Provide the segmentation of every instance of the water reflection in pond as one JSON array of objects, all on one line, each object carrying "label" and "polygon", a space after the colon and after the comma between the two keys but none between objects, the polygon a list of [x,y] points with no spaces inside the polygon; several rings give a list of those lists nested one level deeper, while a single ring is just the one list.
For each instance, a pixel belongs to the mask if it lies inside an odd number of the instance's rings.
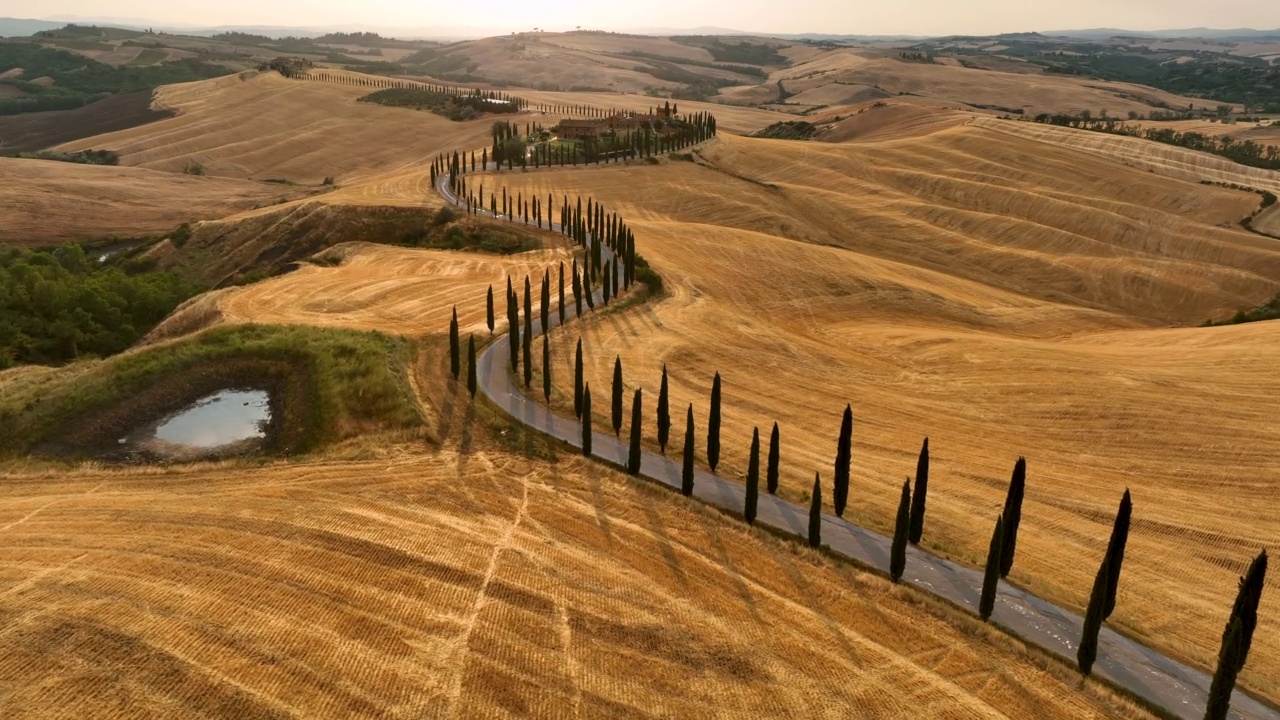
[{"label": "water reflection in pond", "polygon": [[270,418],[269,393],[259,390],[237,390],[227,389],[203,398],[184,410],[166,420],[155,429],[155,437],[162,442],[198,448],[213,448],[245,440],[264,437],[266,426]]}]

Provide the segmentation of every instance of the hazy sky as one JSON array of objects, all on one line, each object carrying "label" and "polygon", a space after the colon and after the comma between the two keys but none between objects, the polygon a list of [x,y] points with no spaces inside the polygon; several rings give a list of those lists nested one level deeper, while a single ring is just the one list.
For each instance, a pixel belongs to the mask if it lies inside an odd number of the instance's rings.
[{"label": "hazy sky", "polygon": [[14,4],[0,14],[57,18],[72,16],[151,20],[158,23],[317,26],[466,27],[501,32],[539,27],[556,30],[577,27],[596,29],[715,26],[767,33],[908,34],[931,35],[1111,27],[1145,30],[1191,27],[1233,28],[1246,27],[1271,29],[1280,25],[1280,7],[1272,0],[1075,0],[915,0],[911,2],[848,0],[618,0],[527,2],[512,0],[411,1],[407,0],[268,0],[219,0],[215,2],[177,2],[167,0],[44,0],[20,11]]}]

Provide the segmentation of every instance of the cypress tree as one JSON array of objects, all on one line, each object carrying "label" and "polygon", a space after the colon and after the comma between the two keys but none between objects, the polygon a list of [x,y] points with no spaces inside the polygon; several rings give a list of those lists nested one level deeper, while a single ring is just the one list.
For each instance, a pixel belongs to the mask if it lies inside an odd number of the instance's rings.
[{"label": "cypress tree", "polygon": [[842,517],[847,503],[851,463],[851,440],[853,420],[851,406],[847,405],[843,415],[835,463],[833,485],[833,503],[837,516]]},{"label": "cypress tree", "polygon": [[984,574],[979,606],[979,614],[984,621],[988,620],[993,611],[998,587],[1000,559],[1004,543],[1005,530],[1003,516],[997,518],[990,543],[988,556]]},{"label": "cypress tree", "polygon": [[623,383],[622,368],[620,360],[620,356],[616,356],[613,376],[612,395],[612,423],[615,430],[615,436],[619,436],[622,422],[623,404]]},{"label": "cypress tree", "polygon": [[468,359],[468,373],[467,386],[470,394],[474,399],[477,389],[477,378],[476,351],[475,347],[474,336],[470,334],[469,338]]},{"label": "cypress tree", "polygon": [[909,530],[911,519],[911,489],[910,480],[906,479],[903,485],[895,525],[895,530],[891,545],[890,564],[890,573],[893,583],[899,581],[905,569],[906,559],[906,549],[908,544]]},{"label": "cypress tree", "polygon": [[486,304],[486,315],[487,325],[491,336],[495,328],[495,324],[494,303],[492,285],[489,285],[487,293]]},{"label": "cypress tree", "polygon": [[929,467],[929,459],[928,438],[925,436],[918,460],[916,470],[914,492],[910,513],[908,541],[912,544],[918,544],[922,538],[926,501]]},{"label": "cypress tree", "polygon": [[[1240,620],[1242,633],[1239,661],[1242,668],[1251,648],[1252,638],[1257,622],[1257,611],[1264,585],[1268,562],[1267,554],[1265,548],[1252,562],[1245,576],[1241,578],[1237,597],[1230,618]],[[1227,638],[1224,631],[1224,643]]]},{"label": "cypress tree", "polygon": [[563,326],[566,318],[565,295],[565,268],[562,260],[559,264],[558,303],[558,310],[560,325]]},{"label": "cypress tree", "polygon": [[760,445],[758,427],[753,429],[753,437],[750,451],[748,471],[746,481],[744,516],[748,524],[753,524],[756,516],[759,480],[759,459]]},{"label": "cypress tree", "polygon": [[589,382],[583,389],[582,408],[582,447],[584,456],[591,456],[592,434],[591,407],[591,399],[589,386]]},{"label": "cypress tree", "polygon": [[767,466],[766,487],[768,493],[772,495],[776,493],[778,485],[779,472],[780,437],[778,424],[775,422],[772,429],[768,454]]},{"label": "cypress tree", "polygon": [[543,371],[543,382],[544,396],[549,405],[551,399],[552,377],[549,343],[549,336],[544,332],[543,337],[542,359]]},{"label": "cypress tree", "polygon": [[1230,701],[1239,671],[1243,664],[1241,658],[1243,634],[1243,625],[1239,618],[1232,618],[1228,623],[1220,651],[1217,668],[1213,676],[1206,705],[1205,720],[1227,720]]},{"label": "cypress tree", "polygon": [[820,479],[819,474],[815,472],[815,479],[812,492],[809,516],[808,545],[815,548],[820,546],[821,541],[821,515],[822,505]]},{"label": "cypress tree", "polygon": [[594,309],[594,298],[590,283],[590,274],[584,270],[582,277],[583,295],[589,309]]},{"label": "cypress tree", "polygon": [[607,306],[611,297],[610,266],[606,264],[604,268],[604,275],[602,283],[603,289],[603,303]]},{"label": "cypress tree", "polygon": [[520,344],[520,334],[518,314],[518,300],[510,285],[510,278],[508,278],[507,308],[510,362],[511,372],[515,373],[518,368]]},{"label": "cypress tree", "polygon": [[718,462],[720,443],[721,405],[721,380],[720,375],[717,371],[714,377],[711,393],[707,441],[707,457],[710,468],[714,474]]},{"label": "cypress tree", "polygon": [[637,388],[634,394],[630,433],[630,443],[627,467],[629,474],[638,475],[641,463],[642,402],[641,388]]},{"label": "cypress tree", "polygon": [[667,368],[664,363],[657,406],[657,435],[661,454],[665,455],[665,447],[668,442],[670,427]]},{"label": "cypress tree", "polygon": [[572,260],[571,279],[571,287],[577,309],[577,314],[581,315],[581,300],[582,288],[581,279],[579,276],[579,270],[576,258]]},{"label": "cypress tree", "polygon": [[695,448],[694,441],[695,437],[693,407],[691,403],[688,408],[685,441],[683,449],[682,484],[682,494],[686,496],[692,495],[694,480],[694,454]]},{"label": "cypress tree", "polygon": [[1252,562],[1245,576],[1240,578],[1238,593],[1224,632],[1218,665],[1211,685],[1206,712],[1205,720],[1225,720],[1238,673],[1242,670],[1247,660],[1257,620],[1257,610],[1264,584],[1268,560],[1267,554],[1264,549]]},{"label": "cypress tree", "polygon": [[619,268],[617,255],[615,254],[612,260],[612,292],[615,298],[617,297],[619,288]]},{"label": "cypress tree", "polygon": [[453,309],[449,331],[450,353],[450,370],[455,380],[459,378],[460,372],[460,346],[459,331],[456,310],[456,305]]},{"label": "cypress tree", "polygon": [[1109,618],[1115,609],[1118,586],[1130,524],[1132,508],[1130,492],[1127,487],[1120,504],[1107,550],[1109,574],[1107,580],[1106,593],[1103,610],[1103,619]]},{"label": "cypress tree", "polygon": [[1077,652],[1078,668],[1083,675],[1088,676],[1097,657],[1097,640],[1103,621],[1110,571],[1110,556],[1105,554],[1097,573],[1084,619],[1081,638]]},{"label": "cypress tree", "polygon": [[576,417],[581,418],[583,410],[582,408],[583,400],[583,366],[582,341],[579,337],[575,354],[574,400],[574,409]]},{"label": "cypress tree", "polygon": [[526,322],[526,332],[523,337],[523,360],[524,366],[523,370],[524,380],[524,384],[526,388],[530,387],[532,379],[532,372],[533,372],[531,355],[532,333],[527,331],[532,322]]},{"label": "cypress tree", "polygon": [[1001,555],[1000,575],[1005,578],[1012,568],[1025,488],[1026,466],[1025,458],[1019,457],[1015,465],[1003,512],[1005,528],[1005,537]]},{"label": "cypress tree", "polygon": [[549,268],[544,273],[542,284],[540,316],[541,322],[541,332],[545,334],[549,331],[550,327],[549,319],[550,317],[550,283]]}]

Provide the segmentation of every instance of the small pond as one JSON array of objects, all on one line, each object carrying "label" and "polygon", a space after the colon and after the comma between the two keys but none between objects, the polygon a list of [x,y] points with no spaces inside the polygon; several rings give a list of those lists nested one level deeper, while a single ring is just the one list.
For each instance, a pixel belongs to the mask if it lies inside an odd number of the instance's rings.
[{"label": "small pond", "polygon": [[238,388],[222,390],[203,397],[184,408],[138,428],[118,441],[122,449],[176,459],[235,454],[257,448],[265,437],[270,417],[270,394],[263,390]]}]

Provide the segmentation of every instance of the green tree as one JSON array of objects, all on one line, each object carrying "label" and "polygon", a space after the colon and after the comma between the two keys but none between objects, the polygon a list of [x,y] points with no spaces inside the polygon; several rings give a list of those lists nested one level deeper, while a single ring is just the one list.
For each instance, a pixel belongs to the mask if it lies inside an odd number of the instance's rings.
[{"label": "green tree", "polygon": [[572,268],[572,292],[574,297],[576,310],[575,315],[580,316],[582,313],[582,281],[580,277],[576,258],[574,258]]},{"label": "green tree", "polygon": [[923,443],[917,463],[914,492],[910,514],[908,539],[911,544],[918,544],[922,538],[926,501],[929,466],[929,453],[928,438],[925,437]]},{"label": "green tree", "polygon": [[657,405],[657,435],[661,454],[665,455],[665,448],[668,442],[671,422],[669,413],[668,380],[667,369],[664,363]]},{"label": "green tree", "polygon": [[576,417],[581,418],[582,414],[584,371],[583,365],[582,342],[581,337],[578,340],[575,355],[574,398],[574,408]]},{"label": "green tree", "polygon": [[524,364],[524,384],[527,389],[531,385],[532,377],[531,347],[532,341],[532,304],[530,279],[526,276],[525,283],[524,306],[523,360]]},{"label": "green tree", "polygon": [[456,305],[453,309],[449,331],[450,353],[450,371],[455,380],[459,378],[460,374],[460,349],[459,330],[456,309]]},{"label": "green tree", "polygon": [[630,433],[630,442],[627,467],[629,474],[638,475],[640,470],[641,463],[642,397],[641,389],[637,388],[634,394]]},{"label": "green tree", "polygon": [[891,547],[890,562],[890,572],[893,583],[899,581],[905,569],[911,512],[910,508],[911,498],[911,489],[910,480],[906,479],[903,484]]},{"label": "green tree", "polygon": [[543,337],[542,357],[544,397],[549,405],[551,400],[552,378],[551,360],[549,346],[549,336],[544,332]]},{"label": "green tree", "polygon": [[820,546],[821,540],[821,525],[822,503],[820,480],[819,474],[815,472],[815,479],[812,491],[809,518],[808,541],[809,546],[815,548]]},{"label": "green tree", "polygon": [[517,372],[519,364],[520,336],[518,305],[518,299],[511,287],[511,282],[508,276],[507,306],[509,347],[510,357],[510,368],[512,373]]},{"label": "green tree", "polygon": [[495,328],[494,302],[492,286],[491,284],[488,288],[486,302],[486,315],[487,325],[491,336]]},{"label": "green tree", "polygon": [[779,429],[778,424],[774,422],[770,438],[770,443],[768,453],[766,483],[766,489],[769,494],[776,494],[779,479],[780,441]]},{"label": "green tree", "polygon": [[750,451],[748,471],[746,481],[746,487],[744,511],[744,517],[748,524],[753,524],[756,516],[759,483],[760,465],[760,445],[758,427],[753,429],[753,437]]},{"label": "green tree", "polygon": [[541,290],[541,305],[540,310],[541,328],[541,332],[545,334],[549,331],[550,327],[549,319],[550,317],[550,283],[549,268],[544,273]]},{"label": "green tree", "polygon": [[1001,561],[1000,559],[1004,544],[1005,530],[1003,516],[997,518],[990,544],[987,561],[985,568],[979,606],[980,617],[985,621],[989,619],[993,611],[998,588],[999,572]]},{"label": "green tree", "polygon": [[1217,667],[1212,679],[1206,706],[1205,720],[1227,720],[1230,702],[1240,668],[1244,665],[1241,659],[1243,635],[1243,625],[1239,618],[1231,618],[1226,628]]},{"label": "green tree", "polygon": [[692,495],[694,480],[694,459],[695,445],[693,405],[691,403],[688,408],[685,441],[683,449],[682,482],[682,494],[687,497]]},{"label": "green tree", "polygon": [[834,469],[833,490],[833,503],[837,516],[842,517],[847,503],[851,466],[851,439],[853,424],[851,406],[847,405],[843,415]]},{"label": "green tree", "polygon": [[713,381],[710,402],[707,442],[707,458],[710,469],[714,473],[718,463],[720,443],[721,407],[721,375],[716,371]]},{"label": "green tree", "polygon": [[611,296],[612,285],[610,281],[610,267],[607,263],[604,268],[604,275],[602,283],[602,294],[604,306],[608,306]]},{"label": "green tree", "polygon": [[562,260],[559,265],[558,300],[558,312],[560,325],[563,326],[566,319],[565,288],[565,267]]},{"label": "green tree", "polygon": [[1026,467],[1025,458],[1019,457],[1015,465],[1003,511],[1005,535],[1001,556],[1000,577],[1007,577],[1012,568],[1021,516],[1021,511],[1025,489]]},{"label": "green tree", "polygon": [[591,401],[589,383],[583,388],[582,419],[582,447],[584,456],[590,457],[592,449],[592,434]]},{"label": "green tree", "polygon": [[1126,488],[1120,504],[1107,550],[1107,554],[1109,558],[1109,574],[1103,612],[1103,619],[1109,618],[1115,609],[1118,586],[1131,519],[1132,507],[1130,491]]},{"label": "green tree", "polygon": [[1097,573],[1083,623],[1082,634],[1077,653],[1078,667],[1082,675],[1089,676],[1097,656],[1097,643],[1100,630],[1103,623],[1108,584],[1110,575],[1110,556],[1105,554],[1102,563]]},{"label": "green tree", "polygon": [[612,424],[615,431],[615,436],[619,436],[622,422],[623,406],[623,381],[622,368],[620,356],[616,356],[613,376],[612,395]]},{"label": "green tree", "polygon": [[477,365],[475,344],[473,335],[469,335],[468,360],[468,375],[467,386],[470,394],[474,399],[477,389]]}]

